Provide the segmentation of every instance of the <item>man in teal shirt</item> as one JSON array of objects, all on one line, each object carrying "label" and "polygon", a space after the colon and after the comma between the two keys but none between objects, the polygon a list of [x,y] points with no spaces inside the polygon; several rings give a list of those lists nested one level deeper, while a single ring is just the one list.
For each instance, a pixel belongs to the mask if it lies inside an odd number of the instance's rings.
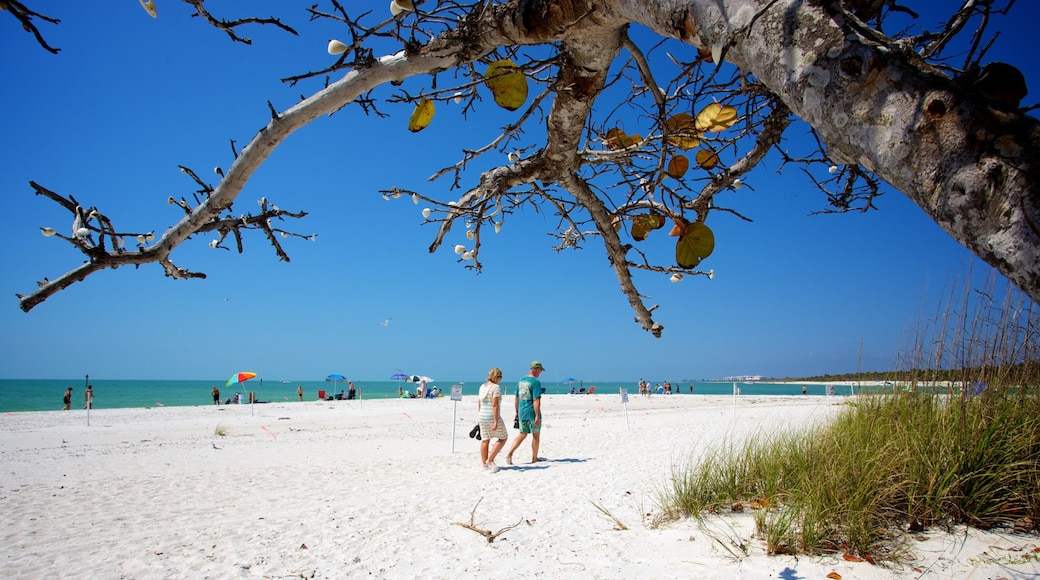
[{"label": "man in teal shirt", "polygon": [[520,433],[512,445],[507,455],[506,463],[512,465],[512,456],[514,452],[525,439],[529,433],[532,437],[532,464],[539,461],[538,454],[540,442],[540,432],[542,423],[541,406],[542,387],[538,377],[545,369],[539,361],[533,361],[530,366],[530,373],[519,381],[518,388],[514,401],[514,405]]}]

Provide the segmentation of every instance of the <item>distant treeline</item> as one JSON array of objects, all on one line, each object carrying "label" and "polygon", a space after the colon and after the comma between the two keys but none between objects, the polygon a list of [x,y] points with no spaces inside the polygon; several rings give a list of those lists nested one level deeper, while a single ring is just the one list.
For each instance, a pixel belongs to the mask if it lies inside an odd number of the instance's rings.
[{"label": "distant treeline", "polygon": [[1031,385],[1040,383],[1040,360],[1032,362],[993,367],[979,367],[964,369],[915,369],[899,371],[866,372],[800,377],[777,378],[768,380],[792,382],[804,381],[811,382],[868,381],[910,382],[915,381],[979,381],[1000,384],[1006,382]]}]

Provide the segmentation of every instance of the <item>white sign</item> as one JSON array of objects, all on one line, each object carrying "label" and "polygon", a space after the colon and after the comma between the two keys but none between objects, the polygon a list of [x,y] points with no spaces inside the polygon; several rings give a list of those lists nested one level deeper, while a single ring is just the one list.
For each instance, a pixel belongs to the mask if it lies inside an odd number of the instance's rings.
[{"label": "white sign", "polygon": [[628,403],[628,390],[624,388],[621,388],[620,391],[621,397],[621,401],[624,405]]},{"label": "white sign", "polygon": [[462,390],[463,386],[460,384],[456,384],[451,386],[451,392],[450,399],[453,401],[462,401]]}]

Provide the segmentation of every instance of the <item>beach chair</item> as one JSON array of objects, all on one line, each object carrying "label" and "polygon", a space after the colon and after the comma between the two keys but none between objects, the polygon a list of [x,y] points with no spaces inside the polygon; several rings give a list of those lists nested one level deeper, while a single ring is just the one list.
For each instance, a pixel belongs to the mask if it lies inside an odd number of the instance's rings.
[{"label": "beach chair", "polygon": [[326,398],[326,391],[324,390],[319,390],[317,393],[317,399],[320,400],[325,400]]}]

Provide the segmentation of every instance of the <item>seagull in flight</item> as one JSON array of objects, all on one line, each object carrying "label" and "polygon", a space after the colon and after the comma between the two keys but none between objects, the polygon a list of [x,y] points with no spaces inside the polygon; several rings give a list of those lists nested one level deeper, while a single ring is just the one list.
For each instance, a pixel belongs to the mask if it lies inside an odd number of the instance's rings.
[{"label": "seagull in flight", "polygon": [[390,317],[381,322],[377,322],[377,324],[385,327],[388,326],[393,317]]}]

